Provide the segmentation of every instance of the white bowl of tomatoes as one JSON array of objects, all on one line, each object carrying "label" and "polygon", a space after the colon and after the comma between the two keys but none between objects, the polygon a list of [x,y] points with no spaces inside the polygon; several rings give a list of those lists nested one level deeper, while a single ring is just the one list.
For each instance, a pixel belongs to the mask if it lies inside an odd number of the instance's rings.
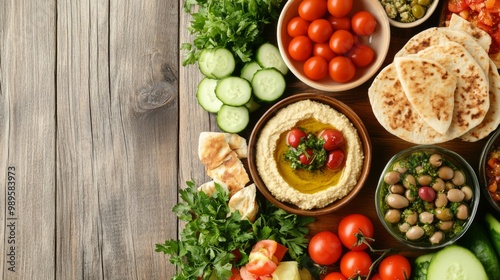
[{"label": "white bowl of tomatoes", "polygon": [[359,86],[375,75],[382,65],[387,54],[390,43],[390,27],[387,15],[378,0],[290,0],[285,5],[279,17],[277,31],[277,40],[279,49],[284,60],[290,70],[299,80],[316,89],[329,92],[345,91]]}]

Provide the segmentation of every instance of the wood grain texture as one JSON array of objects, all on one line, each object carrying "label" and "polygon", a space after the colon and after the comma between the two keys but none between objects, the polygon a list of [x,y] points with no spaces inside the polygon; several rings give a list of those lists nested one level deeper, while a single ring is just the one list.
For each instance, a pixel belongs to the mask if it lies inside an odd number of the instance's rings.
[{"label": "wood grain texture", "polygon": [[[177,220],[171,209],[177,201],[178,119],[178,17],[178,1],[89,1],[1,1],[0,10],[0,180],[5,187],[0,193],[2,252],[0,267],[3,279],[170,279],[175,270],[163,254],[155,252],[155,244],[177,237]],[[8,166],[15,166],[17,212],[16,243],[16,272],[9,272],[7,260],[9,234],[6,208],[7,196]]]}]

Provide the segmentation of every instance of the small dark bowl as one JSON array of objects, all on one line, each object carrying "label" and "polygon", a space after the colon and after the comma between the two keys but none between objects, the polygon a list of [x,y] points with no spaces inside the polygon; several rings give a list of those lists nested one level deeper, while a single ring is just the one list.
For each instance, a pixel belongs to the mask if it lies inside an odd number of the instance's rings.
[{"label": "small dark bowl", "polygon": [[[345,104],[331,97],[324,95],[308,93],[294,95],[284,99],[277,103],[268,110],[264,114],[254,127],[249,140],[248,149],[248,160],[250,173],[254,183],[265,198],[280,208],[290,213],[306,216],[314,216],[321,215],[333,212],[347,205],[359,193],[367,179],[370,170],[372,157],[371,142],[366,128],[361,120],[353,110]],[[260,176],[256,166],[256,145],[261,130],[270,119],[274,117],[279,110],[293,103],[307,99],[329,105],[333,108],[346,116],[357,130],[361,142],[364,155],[363,166],[359,177],[357,183],[349,193],[344,197],[322,208],[316,208],[308,210],[301,209],[295,205],[277,200],[265,185]]]},{"label": "small dark bowl", "polygon": [[482,191],[486,199],[491,205],[494,210],[500,213],[500,202],[496,202],[491,196],[488,190],[488,180],[486,172],[486,166],[490,152],[494,150],[496,147],[500,147],[500,128],[494,134],[490,136],[490,137],[485,145],[481,154],[478,171],[479,171],[479,177]]}]

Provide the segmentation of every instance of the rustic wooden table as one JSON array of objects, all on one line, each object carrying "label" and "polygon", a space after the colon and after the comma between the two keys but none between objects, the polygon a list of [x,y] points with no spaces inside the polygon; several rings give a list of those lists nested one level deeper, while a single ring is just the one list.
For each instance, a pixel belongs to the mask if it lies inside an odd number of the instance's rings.
[{"label": "rustic wooden table", "polygon": [[[182,1],[96,1],[4,1],[0,1],[0,180],[3,186],[0,196],[0,231],[2,235],[0,265],[1,279],[170,279],[176,271],[163,254],[154,252],[155,244],[176,237],[181,227],[171,209],[178,201],[178,191],[190,179],[200,184],[208,180],[197,155],[198,134],[203,131],[219,131],[214,116],[205,112],[196,102],[195,91],[201,76],[196,66],[183,67],[179,65],[179,43],[191,41],[187,28],[190,20],[182,10]],[[365,123],[372,139],[374,157],[368,183],[355,201],[337,213],[319,217],[311,227],[313,233],[325,229],[336,230],[336,222],[347,213],[361,212],[371,217],[376,227],[377,247],[396,247],[407,251],[386,234],[374,212],[373,196],[376,182],[385,163],[395,152],[413,145],[389,135],[375,119],[367,98],[367,90],[371,80],[358,88],[344,93],[325,93],[309,88],[289,74],[287,95],[300,92],[314,92],[331,95],[352,107]],[[438,23],[438,11],[423,27],[405,30],[393,28],[391,49],[386,59],[386,64],[392,61],[394,53],[416,32]],[[450,142],[442,145],[463,155],[476,170],[484,140],[476,143]],[[265,111],[264,107],[253,115],[253,123]],[[241,135],[248,138],[251,127]],[[487,209],[486,202],[482,201],[482,210]]]}]

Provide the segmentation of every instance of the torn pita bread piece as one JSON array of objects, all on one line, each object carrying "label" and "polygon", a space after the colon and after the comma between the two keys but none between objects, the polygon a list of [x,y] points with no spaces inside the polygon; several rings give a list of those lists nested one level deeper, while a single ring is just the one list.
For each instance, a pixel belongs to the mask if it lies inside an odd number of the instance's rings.
[{"label": "torn pita bread piece", "polygon": [[432,60],[410,56],[405,57],[396,57],[394,60],[397,76],[401,84],[406,97],[420,117],[429,125],[440,134],[445,134],[450,126],[452,119],[454,104],[454,94],[457,83],[457,78],[452,74],[447,71],[445,67]]},{"label": "torn pita bread piece", "polygon": [[474,142],[482,139],[488,136],[492,132],[497,129],[500,123],[500,76],[493,61],[491,60],[491,66],[489,72],[489,98],[490,106],[488,111],[484,119],[480,124],[469,131],[465,134],[460,137],[461,140],[470,142]]},{"label": "torn pita bread piece", "polygon": [[205,165],[207,169],[211,169],[220,166],[230,153],[230,152],[235,151],[239,158],[246,158],[247,154],[247,146],[246,139],[236,134],[216,132],[201,132],[199,137],[198,154],[201,162]]},{"label": "torn pita bread piece", "polygon": [[226,183],[220,181],[216,181],[212,180],[213,181],[209,181],[201,185],[197,188],[197,191],[202,191],[209,196],[211,196],[215,193],[216,189],[215,185],[216,183],[228,194],[229,194],[229,190],[227,184],[224,184]]},{"label": "torn pita bread piece", "polygon": [[208,176],[212,178],[214,181],[218,181],[223,182],[228,186],[229,192],[230,197],[245,186],[250,180],[248,175],[245,169],[243,164],[236,153],[237,152],[231,151],[229,155],[224,160],[222,164],[214,168],[206,170]]},{"label": "torn pita bread piece", "polygon": [[245,218],[251,221],[254,221],[257,215],[259,209],[258,204],[256,200],[256,188],[254,184],[252,184],[246,187],[245,187],[234,194],[230,199],[228,203],[231,212],[238,211],[241,213],[243,220]]},{"label": "torn pita bread piece", "polygon": [[485,74],[474,59],[462,45],[451,41],[445,43],[427,48],[417,53],[416,56],[423,58],[430,58],[445,67],[448,71],[457,77],[457,85],[454,96],[454,106],[452,122],[445,138],[450,139],[458,138],[465,133],[482,122],[489,108],[489,85]]}]

